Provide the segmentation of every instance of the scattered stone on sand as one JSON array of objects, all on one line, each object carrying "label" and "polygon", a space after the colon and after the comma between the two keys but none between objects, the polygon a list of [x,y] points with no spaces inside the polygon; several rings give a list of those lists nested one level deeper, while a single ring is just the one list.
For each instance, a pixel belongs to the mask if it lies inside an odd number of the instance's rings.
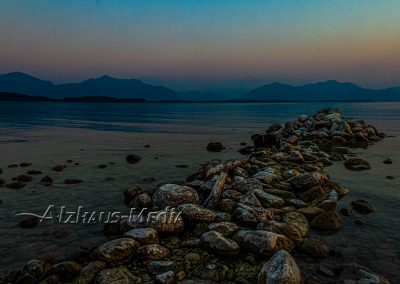
[{"label": "scattered stone on sand", "polygon": [[14,182],[13,182],[6,184],[6,187],[12,189],[21,189],[26,186],[26,183],[21,181],[16,181]]},{"label": "scattered stone on sand", "polygon": [[300,270],[290,253],[284,250],[279,250],[264,264],[258,276],[258,284],[302,284],[303,282]]},{"label": "scattered stone on sand", "polygon": [[386,176],[387,179],[393,180],[394,178],[394,176]]},{"label": "scattered stone on sand", "polygon": [[221,142],[210,142],[207,146],[207,151],[214,152],[221,152],[224,148]]},{"label": "scattered stone on sand", "polygon": [[163,209],[167,207],[176,207],[182,204],[194,204],[199,201],[199,197],[196,191],[191,187],[174,184],[166,184],[159,187],[154,193],[152,198],[154,206],[158,208]]},{"label": "scattered stone on sand", "polygon": [[2,187],[6,182],[4,179],[0,179],[0,187]]},{"label": "scattered stone on sand", "polygon": [[38,175],[42,174],[42,172],[38,170],[31,170],[26,173],[29,175]]},{"label": "scattered stone on sand", "polygon": [[29,182],[33,180],[33,177],[31,175],[23,174],[16,177],[17,182],[18,181],[25,182]]},{"label": "scattered stone on sand", "polygon": [[345,167],[350,170],[357,171],[367,170],[371,169],[370,163],[360,158],[348,158],[344,163]]},{"label": "scattered stone on sand", "polygon": [[393,163],[391,159],[389,158],[386,159],[382,162],[385,164],[392,164]]},{"label": "scattered stone on sand", "polygon": [[19,166],[16,164],[11,164],[7,166],[9,167],[7,168],[15,168]]},{"label": "scattered stone on sand", "polygon": [[1,167],[0,170],[0,176],[3,172],[2,168]]},{"label": "scattered stone on sand", "polygon": [[29,216],[20,221],[20,227],[26,229],[33,228],[37,226],[39,224],[40,220],[38,217],[30,216]]},{"label": "scattered stone on sand", "polygon": [[64,182],[65,184],[69,185],[82,183],[83,181],[80,179],[68,178],[70,179],[65,179]]},{"label": "scattered stone on sand", "polygon": [[53,182],[53,179],[51,177],[47,176],[46,176],[42,178],[40,182],[42,184],[46,186],[50,186]]},{"label": "scattered stone on sand", "polygon": [[60,172],[64,170],[67,166],[65,165],[57,165],[53,167],[52,170],[56,172]]},{"label": "scattered stone on sand", "polygon": [[140,160],[141,162],[141,157],[137,155],[133,154],[131,154],[127,156],[126,159],[127,163],[131,164],[135,164],[139,162]]},{"label": "scattered stone on sand", "polygon": [[107,165],[105,164],[102,164],[98,165],[99,170],[100,169],[103,169],[107,167]]},{"label": "scattered stone on sand", "polygon": [[354,211],[361,214],[368,214],[372,213],[376,211],[376,207],[367,201],[365,200],[360,199],[351,202],[351,205]]},{"label": "scattered stone on sand", "polygon": [[20,162],[20,167],[28,167],[32,165],[32,163],[28,162],[22,162],[21,164]]}]

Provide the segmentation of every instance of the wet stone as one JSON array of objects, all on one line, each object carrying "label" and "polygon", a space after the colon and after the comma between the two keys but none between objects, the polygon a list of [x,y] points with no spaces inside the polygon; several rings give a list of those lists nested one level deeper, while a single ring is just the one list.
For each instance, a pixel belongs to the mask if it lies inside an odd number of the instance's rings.
[{"label": "wet stone", "polygon": [[95,258],[105,262],[112,263],[127,259],[136,251],[140,244],[136,240],[129,238],[119,238],[121,239],[116,239],[108,242],[98,247],[94,253]]},{"label": "wet stone", "polygon": [[159,241],[158,235],[156,230],[152,228],[136,228],[138,229],[133,229],[125,233],[125,237],[134,239],[142,244],[157,244]]},{"label": "wet stone", "polygon": [[236,242],[225,237],[222,234],[215,231],[211,231],[204,233],[201,237],[201,244],[212,252],[214,253],[218,253],[223,255],[228,254],[236,254],[238,253],[240,248],[238,244]]},{"label": "wet stone", "polygon": [[141,157],[137,155],[133,154],[129,155],[126,158],[126,162],[130,164],[135,164],[139,162],[140,160],[141,162]]},{"label": "wet stone", "polygon": [[64,170],[67,166],[65,165],[57,165],[53,167],[52,170],[56,172],[60,172]]},{"label": "wet stone", "polygon": [[376,207],[367,201],[365,200],[359,199],[361,200],[356,200],[351,202],[351,207],[352,205],[353,210],[361,214],[368,214],[372,213],[376,211]]},{"label": "wet stone", "polygon": [[26,183],[21,181],[17,181],[13,182],[6,184],[6,187],[12,189],[23,189],[21,188],[25,187]]},{"label": "wet stone", "polygon": [[301,284],[303,283],[300,270],[292,256],[288,252],[284,250],[280,250],[273,255],[267,263],[265,263],[258,275],[258,284]]},{"label": "wet stone", "polygon": [[113,283],[124,284],[128,284],[141,283],[140,279],[131,273],[124,267],[118,267],[120,268],[116,268],[106,269],[102,270],[97,273],[94,282],[96,284],[108,284]]},{"label": "wet stone", "polygon": [[155,192],[152,197],[154,206],[155,206],[161,209],[165,209],[167,207],[176,207],[182,204],[191,203],[189,204],[194,204],[198,202],[199,198],[198,194],[194,189],[189,187],[176,184],[166,184],[159,187]]},{"label": "wet stone", "polygon": [[170,253],[169,249],[160,245],[156,244],[150,244],[138,248],[137,252],[138,257],[149,260],[161,260],[166,258],[169,257]]}]

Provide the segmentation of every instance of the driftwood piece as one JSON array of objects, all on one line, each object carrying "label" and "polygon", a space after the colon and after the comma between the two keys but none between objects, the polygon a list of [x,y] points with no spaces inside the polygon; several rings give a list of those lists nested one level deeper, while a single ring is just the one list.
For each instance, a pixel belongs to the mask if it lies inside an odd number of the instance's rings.
[{"label": "driftwood piece", "polygon": [[210,209],[214,209],[216,208],[218,204],[228,175],[227,171],[224,171],[220,173],[220,174],[214,185],[210,194],[206,200],[203,205],[203,207]]},{"label": "driftwood piece", "polygon": [[207,178],[214,175],[219,174],[224,171],[228,172],[229,171],[237,167],[244,165],[248,161],[246,160],[231,160],[224,163],[212,164],[205,166],[202,170],[202,174],[203,178]]}]

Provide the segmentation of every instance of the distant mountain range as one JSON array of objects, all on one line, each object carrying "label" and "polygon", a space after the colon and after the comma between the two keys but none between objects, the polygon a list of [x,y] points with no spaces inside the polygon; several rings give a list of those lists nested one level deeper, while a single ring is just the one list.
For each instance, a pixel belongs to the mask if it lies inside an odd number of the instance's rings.
[{"label": "distant mountain range", "polygon": [[243,99],[252,100],[331,100],[400,100],[400,88],[390,88],[378,90],[363,88],[353,83],[346,82],[344,83],[332,80],[321,82],[299,86],[294,86],[283,84],[277,82],[254,89],[243,97]]},{"label": "distant mountain range", "polygon": [[238,99],[234,99],[226,95],[212,92],[191,91],[187,92],[178,92],[166,87],[147,84],[137,79],[119,79],[107,76],[89,79],[78,83],[54,84],[50,81],[42,80],[21,72],[14,72],[0,75],[0,100],[30,101],[51,101],[58,100],[70,102],[132,102],[155,101],[268,101],[300,101],[355,100],[400,100],[400,87],[375,90],[364,88],[348,82],[342,83],[334,80],[299,86],[293,86],[276,82],[256,88]]}]

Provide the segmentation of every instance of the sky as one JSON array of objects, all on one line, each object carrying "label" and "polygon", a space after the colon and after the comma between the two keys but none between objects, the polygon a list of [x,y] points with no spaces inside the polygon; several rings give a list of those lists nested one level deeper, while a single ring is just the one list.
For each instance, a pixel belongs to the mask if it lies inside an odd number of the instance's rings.
[{"label": "sky", "polygon": [[127,0],[110,1],[100,0],[1,0],[0,5],[0,74],[19,70],[57,83],[83,80],[105,74],[123,78],[138,78],[182,90],[196,89],[205,90],[236,90],[250,88],[276,81],[292,84],[300,84],[331,79],[354,82],[366,87],[379,88],[389,86],[400,86],[400,1],[378,0],[281,0],[277,1],[187,0],[145,0],[141,1]]}]

